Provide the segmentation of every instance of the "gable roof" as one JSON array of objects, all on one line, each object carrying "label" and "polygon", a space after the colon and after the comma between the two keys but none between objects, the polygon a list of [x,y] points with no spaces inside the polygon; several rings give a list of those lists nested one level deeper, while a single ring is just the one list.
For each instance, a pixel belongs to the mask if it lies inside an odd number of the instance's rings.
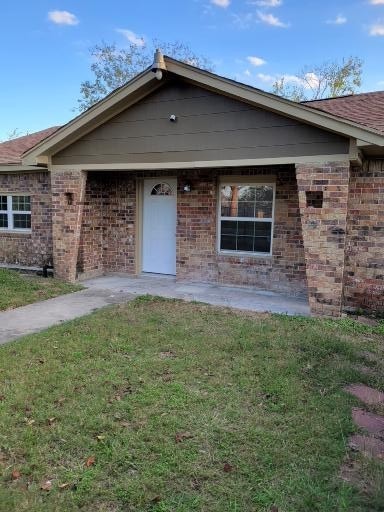
[{"label": "gable roof", "polygon": [[324,111],[336,116],[361,124],[384,134],[384,91],[378,91],[376,92],[364,93],[304,102],[302,104],[318,110]]},{"label": "gable roof", "polygon": [[29,150],[46,138],[55,132],[61,127],[57,126],[49,128],[23,136],[7,141],[0,143],[0,165],[9,164],[21,164],[22,157],[23,153]]},{"label": "gable roof", "polygon": [[162,80],[157,80],[155,74],[148,68],[121,87],[112,92],[108,96],[62,127],[57,131],[25,153],[22,160],[23,165],[34,165],[68,146],[83,136],[137,102],[167,82],[167,75],[177,77],[199,86],[244,102],[256,107],[264,108],[271,111],[344,136],[358,139],[372,145],[384,147],[384,134],[372,128],[334,115],[311,106],[294,102],[241,83],[211,73],[168,57],[164,56],[167,70]]}]

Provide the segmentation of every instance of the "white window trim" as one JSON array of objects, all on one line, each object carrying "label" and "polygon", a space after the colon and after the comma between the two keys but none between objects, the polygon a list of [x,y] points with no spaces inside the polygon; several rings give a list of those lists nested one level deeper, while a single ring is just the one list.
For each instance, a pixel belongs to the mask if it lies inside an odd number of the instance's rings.
[{"label": "white window trim", "polygon": [[[250,257],[257,257],[261,258],[266,257],[271,257],[273,253],[273,245],[275,213],[276,186],[275,182],[254,180],[254,181],[248,179],[240,180],[240,178],[234,175],[233,180],[230,179],[220,180],[218,188],[217,215],[217,250],[219,254],[231,256]],[[273,188],[272,218],[263,218],[251,217],[247,218],[241,217],[221,217],[221,188],[224,186],[269,186]],[[270,252],[252,252],[248,251],[226,250],[221,249],[221,220],[269,222],[271,222],[271,235]]]},{"label": "white window trim", "polygon": [[0,196],[7,196],[7,210],[0,210],[0,214],[6,214],[8,221],[8,228],[0,227],[0,232],[25,233],[32,233],[32,228],[14,228],[14,219],[13,214],[29,214],[31,217],[31,210],[27,211],[13,210],[12,201],[12,196],[18,196],[31,197],[30,195],[21,193],[4,193],[0,192]]}]

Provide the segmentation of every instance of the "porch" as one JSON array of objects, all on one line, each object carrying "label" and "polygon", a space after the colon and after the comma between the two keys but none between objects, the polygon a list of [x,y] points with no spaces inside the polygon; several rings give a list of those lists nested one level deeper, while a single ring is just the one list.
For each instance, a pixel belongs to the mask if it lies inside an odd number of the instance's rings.
[{"label": "porch", "polygon": [[288,296],[280,293],[249,287],[229,286],[203,283],[179,282],[172,276],[150,274],[134,277],[121,274],[111,274],[105,276],[89,279],[82,282],[89,290],[108,292],[112,298],[118,300],[118,296],[137,295],[154,295],[169,298],[181,299],[187,301],[201,302],[213,305],[258,312],[266,312],[294,315],[303,315],[308,316],[310,312],[308,301],[303,298]]}]

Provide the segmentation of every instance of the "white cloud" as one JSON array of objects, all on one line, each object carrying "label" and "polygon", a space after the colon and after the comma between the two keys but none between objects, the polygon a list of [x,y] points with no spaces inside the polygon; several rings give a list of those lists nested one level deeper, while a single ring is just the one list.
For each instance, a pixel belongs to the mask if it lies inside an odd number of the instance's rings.
[{"label": "white cloud", "polygon": [[258,11],[257,15],[260,21],[271,26],[280,27],[284,28],[288,27],[288,24],[284,23],[278,18],[277,17],[270,13],[266,13]]},{"label": "white cloud", "polygon": [[248,56],[247,59],[250,64],[257,67],[258,66],[264,65],[267,62],[261,58],[254,56]]},{"label": "white cloud", "polygon": [[145,40],[144,38],[139,36],[132,31],[128,29],[116,29],[116,33],[117,32],[121,34],[131,43],[137,46],[142,47],[145,45]]},{"label": "white cloud", "polygon": [[347,23],[347,18],[344,16],[340,14],[334,19],[329,20],[325,23],[329,24],[340,25]]},{"label": "white cloud", "polygon": [[223,8],[227,8],[230,4],[230,0],[211,0],[211,3],[219,7]]},{"label": "white cloud", "polygon": [[271,75],[260,73],[258,73],[257,76],[262,82],[269,83],[273,83],[276,81],[276,77]]},{"label": "white cloud", "polygon": [[283,2],[282,0],[256,0],[248,2],[250,4],[257,5],[263,7],[269,7],[269,8],[281,6]]},{"label": "white cloud", "polygon": [[277,81],[283,79],[285,83],[290,83],[295,85],[304,87],[306,89],[314,89],[318,86],[319,82],[319,77],[314,73],[307,73],[305,76],[305,80],[295,75],[286,74],[280,75],[273,75],[258,73],[257,76],[258,79],[265,83],[272,84]]},{"label": "white cloud", "polygon": [[373,25],[370,28],[369,34],[372,36],[384,36],[384,23],[377,23]]},{"label": "white cloud", "polygon": [[370,0],[370,3],[373,5],[384,5],[384,0]]},{"label": "white cloud", "polygon": [[54,11],[50,11],[48,14],[48,19],[54,23],[56,24],[63,25],[77,25],[79,22],[78,18],[73,14],[67,11],[62,11],[56,10]]},{"label": "white cloud", "polygon": [[233,23],[241,29],[246,29],[250,27],[253,23],[255,18],[253,13],[247,12],[249,13],[241,14],[232,14],[233,22]]},{"label": "white cloud", "polygon": [[251,73],[247,68],[244,72],[244,74],[245,76],[250,77],[251,75]]}]

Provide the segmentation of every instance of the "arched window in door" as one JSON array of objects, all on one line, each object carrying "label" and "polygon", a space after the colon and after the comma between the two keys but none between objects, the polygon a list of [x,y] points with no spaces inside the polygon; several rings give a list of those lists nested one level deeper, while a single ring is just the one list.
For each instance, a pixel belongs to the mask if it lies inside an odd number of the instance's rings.
[{"label": "arched window in door", "polygon": [[157,184],[152,188],[151,195],[165,196],[169,196],[173,195],[173,193],[172,189],[169,184],[162,182],[164,183],[159,183]]}]

